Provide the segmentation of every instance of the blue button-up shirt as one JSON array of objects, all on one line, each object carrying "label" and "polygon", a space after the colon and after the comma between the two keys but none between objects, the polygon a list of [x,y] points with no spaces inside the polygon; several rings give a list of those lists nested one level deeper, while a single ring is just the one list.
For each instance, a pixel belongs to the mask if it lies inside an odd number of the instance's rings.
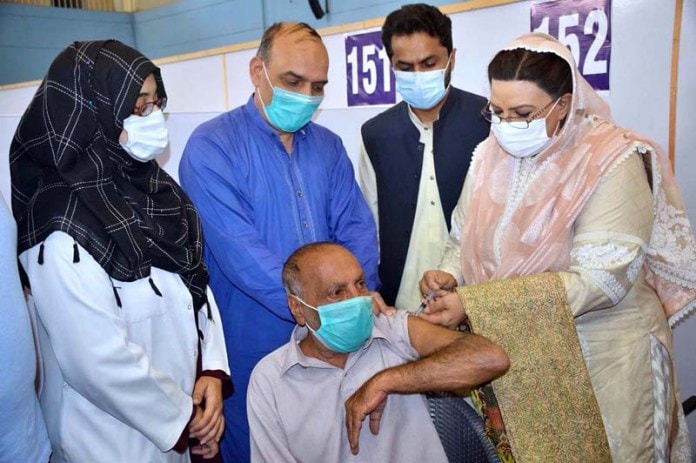
[{"label": "blue button-up shirt", "polygon": [[277,132],[264,120],[255,106],[252,96],[245,105],[208,121],[197,128],[187,143],[179,169],[180,181],[200,212],[205,238],[205,258],[210,270],[210,283],[221,311],[231,365],[241,361],[249,368],[265,355],[286,342],[294,326],[281,280],[282,265],[292,252],[304,244],[319,241],[331,241],[345,246],[355,255],[365,271],[368,287],[376,290],[379,284],[377,273],[378,253],[375,223],[354,178],[353,167],[338,136],[322,126],[311,122],[294,135],[292,154],[288,154]]}]

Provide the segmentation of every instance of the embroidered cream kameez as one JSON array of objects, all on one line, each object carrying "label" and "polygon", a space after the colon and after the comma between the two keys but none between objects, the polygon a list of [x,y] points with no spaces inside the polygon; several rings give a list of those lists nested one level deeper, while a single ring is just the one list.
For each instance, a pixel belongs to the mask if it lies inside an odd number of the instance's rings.
[{"label": "embroidered cream kameez", "polygon": [[[651,462],[666,461],[671,416],[677,416],[681,423],[678,439],[673,439],[671,462],[690,462],[690,448],[681,410],[675,414],[678,403],[675,396],[676,380],[671,370],[672,349],[671,332],[659,300],[646,281],[642,268],[652,227],[652,200],[643,162],[638,152],[626,154],[603,181],[585,207],[575,226],[575,235],[568,263],[568,270],[557,272],[563,285],[593,389],[600,407],[602,419],[614,462]],[[510,298],[508,309],[522,309],[512,315],[521,325],[528,316],[528,322],[535,324],[538,313],[525,312],[525,297],[536,303],[537,290],[524,293],[517,292]],[[441,268],[461,279],[458,227],[454,231]],[[452,222],[463,223],[471,190],[467,181]],[[519,342],[521,351],[531,351],[529,346],[536,342],[540,353],[549,347],[545,339],[531,339],[526,337],[511,339]],[[516,161],[519,165],[514,183],[524,183],[534,159]],[[474,326],[478,317],[492,316],[489,305],[478,310],[464,303]],[[587,453],[575,454],[579,461],[587,461]],[[573,401],[578,397],[565,397],[564,402]],[[509,341],[493,339],[501,344]]]}]

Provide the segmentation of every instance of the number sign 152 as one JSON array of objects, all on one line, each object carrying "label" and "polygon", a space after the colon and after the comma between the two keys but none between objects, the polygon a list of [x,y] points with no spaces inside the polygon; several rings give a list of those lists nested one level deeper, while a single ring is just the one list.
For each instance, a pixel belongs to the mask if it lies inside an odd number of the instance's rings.
[{"label": "number sign 152", "polygon": [[593,1],[561,0],[563,1],[535,4],[532,8],[532,28],[534,32],[543,32],[557,37],[559,41],[569,48],[582,74],[597,90],[608,90],[609,86],[608,76],[610,51],[610,21],[607,13],[610,9],[609,0]]}]

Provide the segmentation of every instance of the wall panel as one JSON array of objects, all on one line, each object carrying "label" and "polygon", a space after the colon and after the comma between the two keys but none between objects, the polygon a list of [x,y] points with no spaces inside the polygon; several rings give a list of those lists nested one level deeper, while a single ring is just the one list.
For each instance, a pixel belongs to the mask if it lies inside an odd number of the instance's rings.
[{"label": "wall panel", "polygon": [[262,11],[262,2],[242,0],[195,0],[197,1],[177,2],[155,9],[134,13],[135,38],[139,49],[150,58],[158,58],[224,46],[258,39],[263,32],[264,26]]},{"label": "wall panel", "polygon": [[41,79],[54,57],[70,43],[77,40],[116,39],[135,47],[135,36],[133,31],[131,14],[126,13],[106,12],[19,5],[0,3],[0,85]]}]

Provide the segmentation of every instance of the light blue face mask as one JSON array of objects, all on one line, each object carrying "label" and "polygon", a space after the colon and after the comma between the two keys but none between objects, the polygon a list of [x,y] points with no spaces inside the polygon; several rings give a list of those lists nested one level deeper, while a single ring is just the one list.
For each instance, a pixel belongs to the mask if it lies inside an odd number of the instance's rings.
[{"label": "light blue face mask", "polygon": [[265,75],[269,83],[273,89],[273,96],[270,104],[266,106],[259,94],[259,96],[262,106],[267,119],[275,128],[284,132],[293,133],[305,126],[309,122],[323,100],[323,96],[309,96],[299,93],[293,92],[274,86],[271,82],[264,64],[262,64]]},{"label": "light blue face mask", "polygon": [[359,350],[369,338],[373,330],[374,322],[372,307],[372,296],[361,296],[315,307],[308,304],[298,297],[293,296],[304,305],[318,312],[321,324],[318,330],[314,330],[307,322],[306,326],[325,347],[334,352],[341,353],[349,353]]},{"label": "light blue face mask", "polygon": [[412,107],[416,109],[426,110],[434,107],[444,98],[447,88],[445,85],[445,76],[450,62],[448,58],[447,65],[442,69],[430,71],[420,72],[400,71],[394,70],[396,81],[396,89],[404,100]]}]

